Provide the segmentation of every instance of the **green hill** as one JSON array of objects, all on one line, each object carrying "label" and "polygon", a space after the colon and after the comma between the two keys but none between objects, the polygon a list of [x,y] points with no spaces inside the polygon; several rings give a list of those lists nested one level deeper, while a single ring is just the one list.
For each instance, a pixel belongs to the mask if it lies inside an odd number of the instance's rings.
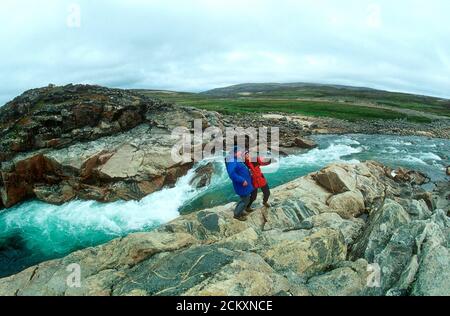
[{"label": "green hill", "polygon": [[402,93],[377,90],[368,88],[332,85],[301,83],[289,83],[285,84],[271,83],[262,83],[260,84],[242,84],[215,89],[200,93],[191,93],[149,90],[139,90],[145,94],[149,94],[165,100],[224,113],[244,113],[255,112],[260,113],[277,112],[313,116],[339,118],[353,121],[357,120],[390,119],[405,119],[416,122],[427,122],[440,119],[450,119],[450,100],[440,98]]}]

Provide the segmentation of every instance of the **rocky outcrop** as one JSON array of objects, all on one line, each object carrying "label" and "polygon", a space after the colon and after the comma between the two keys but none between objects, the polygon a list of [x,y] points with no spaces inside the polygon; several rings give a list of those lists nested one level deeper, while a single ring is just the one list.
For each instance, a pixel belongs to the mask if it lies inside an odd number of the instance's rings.
[{"label": "rocky outcrop", "polygon": [[[51,87],[29,90],[0,109],[0,123],[2,139],[0,143],[1,151],[6,157],[10,157],[17,153],[30,151],[45,148],[60,148],[81,141],[93,140],[105,136],[128,130],[144,122],[148,111],[167,107],[164,103],[137,95],[127,91],[86,85],[70,85],[62,87]],[[0,161],[8,160],[4,158]]]},{"label": "rocky outcrop", "polygon": [[192,160],[176,164],[171,157],[171,149],[180,140],[171,136],[174,127],[184,127],[191,130],[195,119],[200,119],[204,128],[211,126],[221,126],[219,114],[169,104],[140,95],[131,91],[83,85],[69,85],[62,87],[50,87],[27,91],[0,109],[0,126],[1,130],[0,151],[1,174],[0,183],[0,207],[10,207],[28,198],[34,197],[53,204],[60,204],[75,198],[86,199],[108,202],[120,199],[139,199],[163,187],[172,185],[193,166]]},{"label": "rocky outcrop", "polygon": [[[31,90],[16,98],[0,109],[0,208],[8,208],[28,198],[36,198],[49,203],[60,204],[76,198],[108,202],[120,199],[137,200],[163,187],[172,185],[192,167],[193,161],[173,162],[171,151],[179,139],[172,137],[173,128],[182,127],[192,132],[195,120],[200,120],[202,130],[213,126],[222,129],[226,127],[248,127],[252,120],[227,121],[219,113],[174,105],[150,98],[136,91],[115,89],[86,85],[70,85],[59,87],[52,86]],[[307,141],[300,143],[300,137],[295,144],[291,139],[302,136],[301,127],[290,125],[285,129],[283,124],[282,143],[293,147],[311,143]],[[195,185],[203,186],[208,183],[211,170],[206,167]],[[204,146],[206,141],[202,139],[197,145]]]},{"label": "rocky outcrop", "polygon": [[[291,119],[287,116],[281,115],[268,115],[246,114],[245,115],[238,114],[234,115],[228,115],[223,117],[223,125],[226,127],[238,126],[247,129],[247,128],[274,127],[279,127],[279,136],[280,140],[279,149],[281,154],[289,154],[297,152],[301,149],[311,149],[317,147],[314,141],[308,138],[312,133],[310,130],[310,125],[302,121]],[[270,142],[270,134],[268,139]]]},{"label": "rocky outcrop", "polygon": [[[450,295],[450,267],[449,252],[450,220],[442,209],[429,208],[421,197],[425,195],[412,181],[392,178],[388,169],[374,161],[358,164],[339,164],[273,189],[273,207],[266,211],[267,225],[262,225],[261,209],[251,214],[246,222],[237,221],[232,218],[233,203],[182,216],[152,232],[133,234],[98,247],[78,251],[64,258],[42,263],[13,276],[0,280],[0,295],[234,295],[238,296],[263,295]],[[81,287],[71,287],[67,280],[71,273],[67,268],[70,264],[79,264],[81,271]],[[345,205],[351,205],[354,195],[343,196],[347,191],[363,197],[364,210],[345,212]]]}]

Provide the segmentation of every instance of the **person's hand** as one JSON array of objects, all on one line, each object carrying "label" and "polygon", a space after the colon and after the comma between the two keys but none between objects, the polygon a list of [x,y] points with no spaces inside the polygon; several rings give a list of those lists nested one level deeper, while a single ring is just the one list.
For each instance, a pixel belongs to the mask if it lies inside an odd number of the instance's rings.
[{"label": "person's hand", "polygon": [[248,182],[246,181],[244,181],[243,184],[244,187],[247,187],[248,186]]}]

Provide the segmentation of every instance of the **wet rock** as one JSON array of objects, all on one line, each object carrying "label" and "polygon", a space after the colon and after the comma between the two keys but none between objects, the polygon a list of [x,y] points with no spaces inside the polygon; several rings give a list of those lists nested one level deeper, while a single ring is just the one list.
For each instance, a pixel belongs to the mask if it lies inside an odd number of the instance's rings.
[{"label": "wet rock", "polygon": [[67,184],[62,185],[48,186],[39,187],[35,187],[33,191],[36,196],[39,200],[44,201],[51,204],[59,205],[71,200],[75,198],[76,194],[74,190],[71,186]]},{"label": "wet rock", "polygon": [[[130,270],[128,274],[130,278],[118,283],[115,287],[113,295],[126,295],[131,292],[137,290],[145,291],[146,295],[181,295],[193,287],[198,285],[206,279],[218,273],[223,267],[232,263],[238,255],[236,252],[213,245],[204,245],[188,249],[184,251],[161,256],[145,262]],[[137,284],[131,280],[137,279],[145,281]]]},{"label": "wet rock", "polygon": [[219,218],[217,214],[213,213],[198,212],[197,218],[204,227],[208,230],[214,232],[218,232],[220,231],[219,222]]},{"label": "wet rock", "polygon": [[[140,233],[131,235],[123,239],[118,239],[102,246],[73,253],[66,258],[50,261],[28,269],[17,275],[0,280],[0,295],[14,295],[18,296],[41,295],[63,296],[68,295],[111,295],[112,286],[125,277],[123,271],[137,265],[146,259],[161,253],[173,251],[196,243],[192,236],[180,234]],[[78,264],[82,272],[82,286],[78,288],[70,288],[67,283],[67,279],[70,273],[66,269],[72,264]],[[121,252],[115,252],[118,248]]]},{"label": "wet rock", "polygon": [[403,182],[407,182],[418,185],[422,185],[429,182],[430,178],[424,174],[420,172],[412,170],[408,170],[404,168],[400,168],[396,170],[393,170],[389,168],[386,168],[386,171],[387,175],[396,181]]},{"label": "wet rock", "polygon": [[317,144],[313,141],[305,138],[301,138],[297,137],[294,141],[295,146],[300,148],[309,149],[316,148],[317,146]]},{"label": "wet rock", "polygon": [[195,174],[195,175],[190,182],[191,185],[195,188],[199,189],[208,186],[211,182],[211,178],[214,173],[214,165],[213,163],[209,163],[204,166],[202,166],[196,169]]}]

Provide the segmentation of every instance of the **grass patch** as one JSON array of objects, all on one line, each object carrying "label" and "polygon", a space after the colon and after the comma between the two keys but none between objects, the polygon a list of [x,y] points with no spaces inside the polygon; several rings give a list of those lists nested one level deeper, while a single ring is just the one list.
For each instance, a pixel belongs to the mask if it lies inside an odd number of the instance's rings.
[{"label": "grass patch", "polygon": [[417,116],[413,116],[386,109],[380,109],[340,102],[318,101],[302,101],[293,99],[281,100],[266,98],[222,98],[212,97],[196,94],[182,93],[178,94],[152,93],[145,94],[163,99],[163,100],[180,104],[218,112],[226,114],[249,113],[269,113],[278,112],[308,116],[337,118],[351,121],[370,120],[377,120],[381,119],[388,120],[406,119],[413,122],[424,123],[428,123],[432,121],[428,118]]}]

